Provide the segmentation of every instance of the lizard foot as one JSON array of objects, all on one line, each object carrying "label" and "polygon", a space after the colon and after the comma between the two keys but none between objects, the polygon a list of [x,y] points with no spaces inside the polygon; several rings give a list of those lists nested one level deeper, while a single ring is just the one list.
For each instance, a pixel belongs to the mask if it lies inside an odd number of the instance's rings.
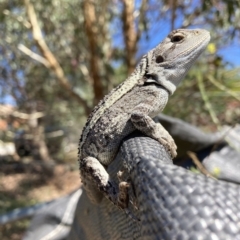
[{"label": "lizard foot", "polygon": [[124,173],[124,171],[119,171],[117,174],[118,179],[120,183],[119,184],[119,196],[118,200],[121,206],[120,208],[124,209],[125,212],[127,216],[128,216],[132,219],[136,221],[140,221],[140,219],[135,216],[128,207],[128,203],[132,201],[129,201],[129,195],[128,191],[130,187],[131,184],[128,182],[122,180]]},{"label": "lizard foot", "polygon": [[123,172],[124,171],[119,171],[117,174],[117,176],[119,181],[119,185],[118,202],[118,206],[123,209],[128,207],[129,197],[128,192],[128,188],[129,190],[130,184],[127,182],[122,180]]},{"label": "lizard foot", "polygon": [[156,123],[156,131],[158,132],[157,136],[160,136],[157,139],[165,148],[170,154],[172,158],[175,158],[177,155],[177,147],[175,143],[175,142],[172,137],[168,132],[160,123]]},{"label": "lizard foot", "polygon": [[128,191],[130,185],[128,182],[120,180],[123,172],[118,172],[119,183],[118,187],[115,182],[111,180],[109,175],[104,167],[96,158],[92,157],[87,157],[82,160],[80,164],[81,176],[84,184],[84,188],[86,189],[88,196],[92,203],[98,203],[102,200],[100,199],[101,193],[107,198],[115,205],[119,207],[120,209],[124,209],[128,207],[129,198]]},{"label": "lizard foot", "polygon": [[130,184],[126,182],[120,182],[119,185],[118,202],[118,206],[123,209],[127,208],[128,206],[129,199],[128,190],[130,186]]},{"label": "lizard foot", "polygon": [[152,138],[156,140],[164,146],[171,156],[172,158],[176,158],[177,153],[176,151],[177,147],[173,139],[169,133],[167,131],[160,123],[156,123],[147,115],[142,111],[145,109],[140,103],[131,115],[131,120],[135,127],[143,133]]}]

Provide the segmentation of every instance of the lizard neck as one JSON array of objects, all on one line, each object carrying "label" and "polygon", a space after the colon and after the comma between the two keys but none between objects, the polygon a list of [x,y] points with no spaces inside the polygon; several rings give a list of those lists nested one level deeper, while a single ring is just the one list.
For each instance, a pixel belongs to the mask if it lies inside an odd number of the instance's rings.
[{"label": "lizard neck", "polygon": [[175,92],[177,85],[176,83],[172,81],[171,75],[175,74],[174,69],[167,66],[160,67],[156,68],[155,66],[150,64],[153,52],[152,50],[147,56],[147,64],[148,64],[146,73],[147,82],[153,82],[161,86],[166,89],[169,93],[171,95]]},{"label": "lizard neck", "polygon": [[160,76],[157,81],[158,84],[164,88],[169,92],[169,95],[171,95],[175,92],[176,88],[176,85],[175,85],[170,81],[165,78],[162,77],[164,76]]}]

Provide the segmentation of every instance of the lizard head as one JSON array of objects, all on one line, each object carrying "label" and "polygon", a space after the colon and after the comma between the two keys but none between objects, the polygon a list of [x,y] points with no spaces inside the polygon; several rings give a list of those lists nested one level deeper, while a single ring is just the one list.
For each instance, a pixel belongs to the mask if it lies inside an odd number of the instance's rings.
[{"label": "lizard head", "polygon": [[185,76],[188,71],[193,64],[199,56],[204,50],[210,40],[210,35],[208,31],[201,29],[194,29],[190,30],[184,29],[179,29],[173,31],[155,48],[147,54],[147,67],[145,77],[145,82],[152,82],[162,86],[168,90],[172,94],[176,88]]}]

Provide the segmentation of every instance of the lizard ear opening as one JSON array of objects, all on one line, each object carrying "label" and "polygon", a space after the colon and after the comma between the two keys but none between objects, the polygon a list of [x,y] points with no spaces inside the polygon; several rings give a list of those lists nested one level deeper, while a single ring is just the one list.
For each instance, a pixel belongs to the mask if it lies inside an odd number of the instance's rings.
[{"label": "lizard ear opening", "polygon": [[159,55],[158,55],[155,60],[157,62],[155,63],[160,63],[164,62],[164,60],[163,56]]}]

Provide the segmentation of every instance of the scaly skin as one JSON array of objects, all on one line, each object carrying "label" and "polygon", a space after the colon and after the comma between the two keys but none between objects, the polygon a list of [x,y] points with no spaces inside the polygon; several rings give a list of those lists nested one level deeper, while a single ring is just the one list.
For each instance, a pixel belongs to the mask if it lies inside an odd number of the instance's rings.
[{"label": "scaly skin", "polygon": [[92,202],[99,202],[102,196],[99,191],[112,201],[113,203],[121,208],[126,208],[128,203],[127,196],[127,189],[129,184],[125,182],[121,182],[119,187],[111,180],[105,168],[111,163],[115,156],[123,139],[135,130],[139,130],[148,136],[156,140],[162,144],[173,158],[176,156],[176,146],[173,139],[160,123],[156,123],[151,119],[164,109],[169,97],[173,93],[192,65],[205,48],[211,38],[208,31],[200,29],[191,30],[179,29],[170,33],[165,40],[143,57],[140,63],[131,76],[107,95],[94,109],[92,113],[89,117],[83,130],[79,145],[79,157],[81,178]]}]

